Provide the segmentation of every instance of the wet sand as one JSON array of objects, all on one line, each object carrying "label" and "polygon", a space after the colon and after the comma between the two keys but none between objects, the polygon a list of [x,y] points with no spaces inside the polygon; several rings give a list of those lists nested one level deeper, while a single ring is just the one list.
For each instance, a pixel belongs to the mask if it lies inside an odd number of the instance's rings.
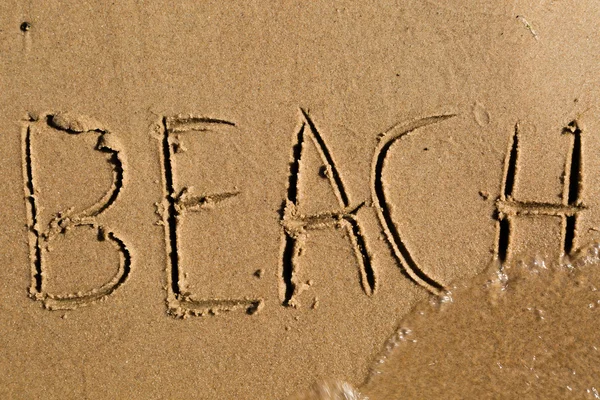
[{"label": "wet sand", "polygon": [[598,265],[599,246],[595,245],[586,249],[576,258],[557,265],[540,259],[503,266],[487,276],[483,275],[469,284],[469,288],[457,288],[442,302],[433,300],[427,305],[421,305],[402,321],[398,333],[391,338],[362,392],[371,399],[414,398],[597,398],[600,389],[597,379],[597,370],[600,360],[600,344],[597,337],[598,324],[596,314],[600,305]]}]

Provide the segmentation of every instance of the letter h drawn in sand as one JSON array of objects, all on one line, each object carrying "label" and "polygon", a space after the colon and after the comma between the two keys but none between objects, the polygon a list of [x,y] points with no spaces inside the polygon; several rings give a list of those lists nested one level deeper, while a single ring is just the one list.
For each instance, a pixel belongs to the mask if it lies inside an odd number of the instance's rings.
[{"label": "letter h drawn in sand", "polygon": [[579,212],[586,209],[582,201],[583,181],[583,160],[581,130],[576,120],[563,129],[563,134],[568,134],[572,138],[571,145],[564,169],[562,199],[562,203],[524,202],[514,199],[514,191],[517,180],[518,164],[520,147],[519,140],[519,123],[515,127],[515,131],[510,141],[504,167],[503,179],[500,196],[496,203],[497,233],[495,256],[499,261],[505,261],[510,255],[511,236],[514,218],[518,216],[541,216],[562,217],[562,251],[566,256],[576,249],[577,220]]}]

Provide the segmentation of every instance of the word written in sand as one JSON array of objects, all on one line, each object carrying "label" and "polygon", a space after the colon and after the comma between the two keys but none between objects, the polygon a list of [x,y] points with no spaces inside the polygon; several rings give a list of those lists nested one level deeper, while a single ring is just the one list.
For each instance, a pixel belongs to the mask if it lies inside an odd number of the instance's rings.
[{"label": "word written in sand", "polygon": [[[94,303],[113,295],[132,275],[132,256],[125,241],[108,226],[99,222],[99,217],[116,202],[126,186],[126,166],[123,150],[114,135],[93,119],[64,113],[50,113],[28,118],[22,133],[24,190],[26,195],[31,267],[30,296],[50,310],[67,310]],[[299,279],[304,251],[311,230],[343,229],[356,257],[359,283],[367,297],[376,294],[378,285],[377,274],[363,229],[356,215],[365,203],[352,203],[332,153],[314,121],[305,110],[301,110],[301,121],[292,146],[287,188],[280,217],[283,244],[280,253],[279,291],[281,305],[296,307],[303,284]],[[185,153],[184,142],[194,146],[209,134],[217,137],[237,128],[234,122],[215,118],[175,116],[162,118],[160,129],[160,149],[162,169],[163,197],[158,206],[164,228],[167,259],[166,274],[166,300],[168,313],[179,318],[194,315],[215,315],[223,311],[240,310],[247,314],[255,314],[265,306],[262,296],[199,296],[187,287],[186,278],[191,271],[190,259],[182,256],[182,250],[195,238],[181,232],[191,226],[202,230],[202,216],[224,207],[244,194],[236,186],[197,195],[184,174],[190,162],[179,158]],[[519,125],[512,136],[506,158],[503,181],[497,203],[497,241],[495,255],[502,262],[509,256],[513,220],[517,217],[546,216],[562,219],[563,253],[568,254],[576,249],[577,214],[585,208],[582,201],[583,174],[581,128],[574,121],[563,132],[571,136],[571,147],[564,173],[563,202],[559,204],[517,201],[513,192],[517,176],[519,153]],[[372,160],[370,185],[372,201],[384,233],[398,264],[410,279],[434,293],[443,293],[444,286],[427,275],[412,255],[393,218],[383,179],[387,156],[394,143],[426,126],[442,123],[455,115],[438,115],[394,126],[381,135]],[[84,254],[107,250],[116,256],[105,262],[103,280],[88,287],[57,287],[50,285],[56,267],[52,262],[51,252]],[[315,193],[300,195],[314,175],[325,179],[339,207],[322,206],[316,211],[305,204],[307,196],[319,196]],[[69,207],[64,207],[64,199],[56,189],[78,179],[89,192],[87,199],[78,197]],[[61,151],[82,155],[72,173],[54,174],[52,168],[60,168]],[[87,177],[102,164],[113,173],[111,182]],[[77,260],[65,267],[78,269]],[[101,263],[100,257],[90,257],[91,262]],[[57,263],[66,262],[63,256]]]}]

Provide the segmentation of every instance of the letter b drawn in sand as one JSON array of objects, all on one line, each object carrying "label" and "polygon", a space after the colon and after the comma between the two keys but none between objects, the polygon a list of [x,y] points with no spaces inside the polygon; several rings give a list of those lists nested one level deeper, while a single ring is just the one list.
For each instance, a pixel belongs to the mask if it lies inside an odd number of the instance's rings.
[{"label": "letter b drawn in sand", "polygon": [[[196,213],[209,212],[213,208],[238,196],[241,192],[234,190],[197,196],[192,194],[193,188],[181,185],[181,176],[185,171],[177,173],[176,156],[186,151],[179,135],[187,135],[189,144],[193,139],[202,141],[203,134],[208,132],[219,133],[223,130],[234,128],[235,124],[225,120],[201,117],[163,117],[162,124],[162,153],[164,193],[162,212],[167,256],[166,281],[168,314],[182,319],[190,315],[200,316],[207,315],[215,315],[221,312],[242,309],[248,314],[254,314],[263,307],[264,301],[259,298],[235,298],[214,297],[202,298],[187,291],[185,279],[187,275],[182,260],[182,249],[184,241],[202,239],[201,231],[191,238],[181,236],[182,223],[187,213]],[[218,242],[214,238],[204,238]],[[218,148],[212,150],[218,154]]]},{"label": "letter b drawn in sand", "polygon": [[[354,250],[358,264],[361,283],[365,295],[372,295],[376,288],[376,277],[366,245],[365,239],[358,221],[356,215],[359,210],[364,204],[352,205],[331,153],[314,123],[306,111],[301,109],[302,116],[304,120],[296,135],[290,168],[287,196],[284,206],[281,222],[284,234],[284,238],[280,284],[280,294],[283,305],[298,306],[297,296],[301,293],[301,285],[298,279],[299,266],[301,255],[306,244],[308,232],[312,230],[321,230],[335,228],[344,228]],[[319,174],[323,178],[327,179],[339,205],[339,209],[334,211],[324,211],[307,214],[303,213],[300,190],[304,180],[309,179],[300,172],[306,161],[307,146],[312,145],[318,154],[319,161],[322,165]]]},{"label": "letter b drawn in sand", "polygon": [[514,190],[517,179],[518,165],[520,148],[519,137],[519,124],[515,124],[515,131],[510,141],[506,157],[500,196],[496,203],[497,208],[496,215],[497,236],[495,252],[495,257],[501,261],[505,261],[510,255],[511,236],[513,222],[516,217],[536,216],[561,217],[562,254],[567,255],[577,249],[577,222],[578,214],[587,208],[582,202],[583,180],[583,166],[582,131],[577,121],[573,121],[563,130],[563,134],[569,135],[571,139],[571,147],[567,156],[562,179],[563,179],[562,200],[561,204],[537,202],[521,202],[514,198]]},{"label": "letter b drawn in sand", "polygon": [[[125,242],[108,228],[98,222],[98,218],[115,203],[123,186],[124,173],[122,155],[116,139],[93,119],[64,113],[54,113],[30,118],[24,127],[22,137],[24,190],[26,196],[31,269],[30,297],[43,302],[46,309],[53,310],[69,310],[101,300],[116,291],[129,277],[131,266],[131,256]],[[106,164],[112,172],[112,183],[108,189],[100,193],[100,199],[81,201],[86,192],[98,191],[98,186],[89,181],[88,174],[93,173],[82,166],[75,163],[84,159],[66,160],[65,147]],[[65,270],[62,275],[69,276],[76,272],[83,273],[83,279],[91,277],[98,267],[107,265],[112,277],[100,283],[94,282],[91,287],[79,290],[80,286],[72,292],[66,290],[49,291],[47,287],[50,279],[54,284],[57,270]],[[64,198],[74,194],[71,190],[77,190],[75,197],[69,200],[82,205],[63,207]],[[97,258],[100,250],[100,257],[111,254],[118,265],[115,269],[111,259]],[[48,259],[58,252],[61,256],[55,266]],[[69,164],[76,171],[53,170]],[[91,144],[91,148],[82,149],[81,140]],[[65,251],[62,246],[68,242],[72,249]],[[73,285],[84,285],[82,281],[75,281]],[[94,264],[85,263],[81,260],[86,259]],[[63,252],[54,249],[57,245]],[[78,185],[72,183],[78,179]]]}]

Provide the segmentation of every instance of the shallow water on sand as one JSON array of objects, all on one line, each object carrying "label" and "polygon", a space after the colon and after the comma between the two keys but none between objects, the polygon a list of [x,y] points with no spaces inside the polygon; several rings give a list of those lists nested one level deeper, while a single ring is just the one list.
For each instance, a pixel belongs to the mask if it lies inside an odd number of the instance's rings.
[{"label": "shallow water on sand", "polygon": [[575,255],[560,262],[550,262],[538,256],[494,266],[468,283],[454,286],[445,296],[432,298],[418,305],[399,323],[397,332],[388,341],[374,364],[370,375],[359,391],[344,383],[320,383],[296,399],[358,399],[483,398],[579,398],[600,399],[600,320],[597,315],[600,310],[600,243],[594,243],[584,248]]}]

